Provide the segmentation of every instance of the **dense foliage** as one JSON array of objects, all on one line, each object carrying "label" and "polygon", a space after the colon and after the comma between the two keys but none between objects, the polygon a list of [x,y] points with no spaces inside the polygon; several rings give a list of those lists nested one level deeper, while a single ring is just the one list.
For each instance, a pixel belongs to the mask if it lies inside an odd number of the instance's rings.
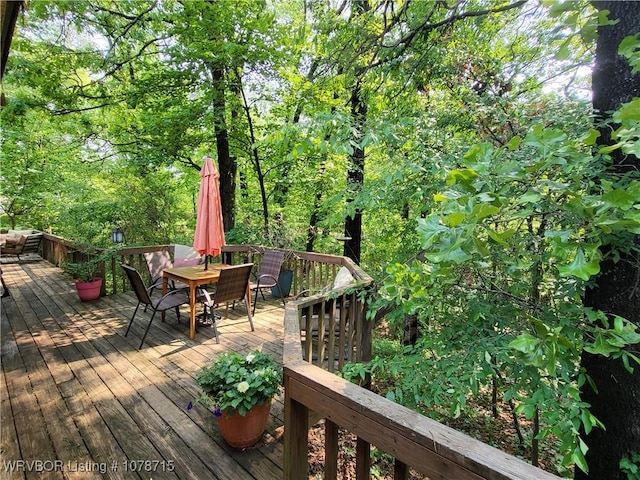
[{"label": "dense foliage", "polygon": [[[639,353],[625,347],[640,342],[634,321],[583,307],[584,288],[593,282],[604,254],[615,260],[621,249],[631,250],[640,231],[638,175],[606,176],[614,149],[638,157],[639,103],[635,98],[616,113],[611,127],[617,144],[599,150],[590,112],[589,74],[597,25],[608,22],[585,2],[407,1],[232,1],[31,1],[17,31],[3,84],[8,104],[2,107],[2,227],[38,228],[94,246],[106,246],[114,225],[124,228],[127,244],[191,243],[201,157],[218,155],[227,243],[260,243],[339,254],[361,246],[361,264],[381,285],[370,308],[400,345],[409,321],[417,323],[418,336],[364,366],[352,367],[354,376],[367,369],[388,386],[387,397],[431,414],[433,405],[448,405],[452,416],[462,415],[471,398],[489,390],[511,406],[514,417],[532,419],[538,426],[526,443],[555,438],[561,455],[554,470],[587,469],[580,429],[603,428],[580,397],[580,388],[591,378],[578,367],[583,350],[618,359],[631,371]],[[638,37],[626,40],[619,51],[637,65]]]}]

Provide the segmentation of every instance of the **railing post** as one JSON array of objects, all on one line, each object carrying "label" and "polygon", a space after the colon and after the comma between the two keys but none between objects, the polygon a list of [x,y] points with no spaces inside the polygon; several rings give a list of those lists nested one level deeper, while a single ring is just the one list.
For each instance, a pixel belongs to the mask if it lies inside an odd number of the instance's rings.
[{"label": "railing post", "polygon": [[285,399],[284,404],[285,427],[284,442],[284,461],[283,472],[285,480],[308,480],[308,424],[309,410],[302,404],[290,398],[288,385],[290,379],[285,366],[284,373]]},{"label": "railing post", "polygon": [[100,261],[98,265],[98,271],[99,275],[102,279],[101,289],[100,293],[100,296],[104,296],[107,294],[106,275],[106,265],[104,261]]}]

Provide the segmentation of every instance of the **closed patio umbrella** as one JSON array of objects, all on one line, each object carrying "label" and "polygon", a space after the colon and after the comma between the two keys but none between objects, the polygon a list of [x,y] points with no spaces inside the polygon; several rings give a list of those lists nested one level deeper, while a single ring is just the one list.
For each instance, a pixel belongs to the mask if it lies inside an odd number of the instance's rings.
[{"label": "closed patio umbrella", "polygon": [[221,201],[219,191],[219,173],[214,164],[212,158],[206,157],[200,172],[201,178],[201,184],[198,199],[196,224],[193,247],[198,253],[205,256],[205,270],[208,269],[208,255],[215,256],[220,254],[222,247],[225,243],[222,215]]}]

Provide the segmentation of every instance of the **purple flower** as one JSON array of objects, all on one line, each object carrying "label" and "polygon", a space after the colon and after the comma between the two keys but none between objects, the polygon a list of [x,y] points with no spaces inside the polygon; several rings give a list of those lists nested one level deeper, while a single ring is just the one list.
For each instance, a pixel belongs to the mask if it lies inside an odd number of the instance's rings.
[{"label": "purple flower", "polygon": [[193,403],[190,401],[187,406],[187,410],[190,410],[188,411],[192,410],[193,407]]},{"label": "purple flower", "polygon": [[221,417],[222,416],[222,412],[219,407],[215,407],[213,411],[214,416],[217,418]]}]

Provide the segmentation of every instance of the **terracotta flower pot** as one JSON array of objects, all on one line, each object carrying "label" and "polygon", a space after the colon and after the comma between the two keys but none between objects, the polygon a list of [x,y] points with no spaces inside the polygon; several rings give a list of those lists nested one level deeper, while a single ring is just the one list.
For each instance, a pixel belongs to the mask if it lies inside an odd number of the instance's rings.
[{"label": "terracotta flower pot", "polygon": [[254,406],[245,416],[235,413],[228,415],[226,411],[217,419],[220,430],[227,443],[234,448],[242,449],[250,447],[256,444],[262,436],[266,427],[270,411],[270,402],[263,404]]},{"label": "terracotta flower pot", "polygon": [[81,301],[90,301],[99,298],[102,284],[102,278],[96,277],[90,282],[80,282],[75,279],[75,284],[79,297]]}]

